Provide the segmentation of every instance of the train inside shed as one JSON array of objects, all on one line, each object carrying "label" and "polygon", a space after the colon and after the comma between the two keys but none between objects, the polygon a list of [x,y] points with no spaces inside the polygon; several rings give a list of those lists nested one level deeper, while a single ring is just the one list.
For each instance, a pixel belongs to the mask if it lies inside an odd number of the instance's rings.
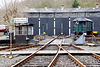
[{"label": "train inside shed", "polygon": [[85,18],[76,18],[73,20],[74,26],[73,27],[73,31],[75,35],[82,35],[84,33],[88,34],[86,35],[91,35],[93,30],[93,21],[89,19]]}]

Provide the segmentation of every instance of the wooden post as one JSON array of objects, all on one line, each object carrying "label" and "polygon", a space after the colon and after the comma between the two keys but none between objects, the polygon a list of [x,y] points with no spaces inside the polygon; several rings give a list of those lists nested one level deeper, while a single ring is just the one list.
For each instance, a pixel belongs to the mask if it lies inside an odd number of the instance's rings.
[{"label": "wooden post", "polygon": [[12,33],[10,33],[10,53],[12,56]]}]

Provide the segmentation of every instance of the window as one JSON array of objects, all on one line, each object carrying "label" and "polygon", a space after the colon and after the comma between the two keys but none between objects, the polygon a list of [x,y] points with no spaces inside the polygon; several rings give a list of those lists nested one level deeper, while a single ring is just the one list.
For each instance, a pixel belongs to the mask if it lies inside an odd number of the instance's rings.
[{"label": "window", "polygon": [[74,27],[78,27],[79,22],[75,22],[74,25]]},{"label": "window", "polygon": [[27,29],[28,31],[28,35],[33,35],[33,26],[19,26],[15,28],[16,34],[17,35],[27,35]]},{"label": "window", "polygon": [[86,27],[86,22],[83,22],[83,27]]},{"label": "window", "polygon": [[19,33],[19,28],[17,27],[15,28],[16,34],[17,36]]},{"label": "window", "polygon": [[32,35],[32,29],[33,27],[32,26],[28,26],[28,35]]}]

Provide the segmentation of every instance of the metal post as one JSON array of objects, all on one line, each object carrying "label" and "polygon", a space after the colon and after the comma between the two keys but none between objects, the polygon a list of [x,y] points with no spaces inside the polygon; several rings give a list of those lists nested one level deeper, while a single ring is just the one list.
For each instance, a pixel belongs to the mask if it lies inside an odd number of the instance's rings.
[{"label": "metal post", "polygon": [[[28,36],[28,24],[27,26],[27,38]],[[27,46],[28,44],[28,39],[27,41]]]}]

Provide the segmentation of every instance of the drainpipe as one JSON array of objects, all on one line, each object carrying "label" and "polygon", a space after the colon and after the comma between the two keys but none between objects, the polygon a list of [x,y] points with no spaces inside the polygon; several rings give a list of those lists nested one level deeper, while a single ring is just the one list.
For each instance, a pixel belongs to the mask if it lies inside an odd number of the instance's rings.
[{"label": "drainpipe", "polygon": [[69,37],[71,34],[71,27],[70,16],[69,19]]}]

